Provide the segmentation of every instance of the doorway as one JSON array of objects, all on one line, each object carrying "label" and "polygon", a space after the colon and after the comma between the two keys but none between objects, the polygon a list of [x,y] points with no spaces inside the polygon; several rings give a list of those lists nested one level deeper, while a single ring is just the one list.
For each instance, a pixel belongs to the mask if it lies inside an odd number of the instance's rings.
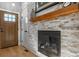
[{"label": "doorway", "polygon": [[14,46],[18,45],[18,14],[5,11],[0,10],[0,48],[6,48],[7,47]]}]

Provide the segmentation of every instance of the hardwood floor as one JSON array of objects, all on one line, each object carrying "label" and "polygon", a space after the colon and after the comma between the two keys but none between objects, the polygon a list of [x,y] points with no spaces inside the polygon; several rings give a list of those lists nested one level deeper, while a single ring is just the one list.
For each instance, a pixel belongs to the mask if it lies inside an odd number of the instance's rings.
[{"label": "hardwood floor", "polygon": [[16,46],[12,47],[3,49],[0,49],[0,57],[37,57],[35,55],[28,51],[25,51],[22,47]]}]

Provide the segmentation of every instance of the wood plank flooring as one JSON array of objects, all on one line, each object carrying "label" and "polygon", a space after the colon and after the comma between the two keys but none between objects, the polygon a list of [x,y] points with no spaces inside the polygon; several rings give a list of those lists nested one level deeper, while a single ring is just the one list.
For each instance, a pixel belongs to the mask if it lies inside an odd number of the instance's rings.
[{"label": "wood plank flooring", "polygon": [[17,46],[13,46],[15,47],[4,48],[6,49],[0,49],[0,57],[37,57],[29,51],[28,52],[23,49],[24,48]]}]

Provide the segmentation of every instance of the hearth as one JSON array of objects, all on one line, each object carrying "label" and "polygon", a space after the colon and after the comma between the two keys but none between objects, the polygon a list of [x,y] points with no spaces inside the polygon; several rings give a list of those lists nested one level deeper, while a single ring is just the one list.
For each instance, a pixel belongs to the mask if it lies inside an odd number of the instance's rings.
[{"label": "hearth", "polygon": [[54,56],[60,56],[61,52],[61,39],[60,41],[61,37],[60,39],[61,35],[61,32],[59,31],[47,31],[39,30],[38,33],[38,51],[46,55],[47,56],[51,57]]}]

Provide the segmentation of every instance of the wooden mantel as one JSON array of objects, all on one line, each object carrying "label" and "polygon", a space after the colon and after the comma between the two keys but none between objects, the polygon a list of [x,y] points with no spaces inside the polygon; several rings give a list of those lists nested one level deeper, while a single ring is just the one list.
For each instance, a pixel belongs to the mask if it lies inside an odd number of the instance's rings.
[{"label": "wooden mantel", "polygon": [[55,11],[53,11],[43,15],[32,18],[32,22],[34,22],[34,23],[39,21],[46,20],[54,20],[52,19],[60,16],[64,16],[69,14],[74,13],[79,11],[79,5],[77,4],[72,4],[72,5],[59,9]]}]

